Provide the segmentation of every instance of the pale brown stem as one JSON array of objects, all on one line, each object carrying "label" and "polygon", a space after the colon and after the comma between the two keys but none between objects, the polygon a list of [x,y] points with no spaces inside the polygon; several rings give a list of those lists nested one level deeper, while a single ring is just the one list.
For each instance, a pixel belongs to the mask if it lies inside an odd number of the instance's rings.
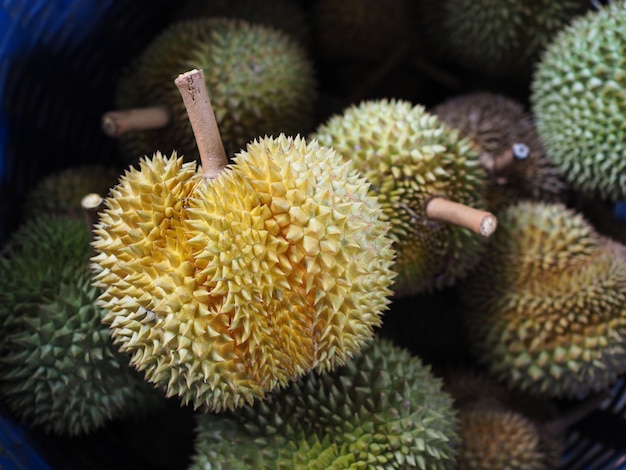
[{"label": "pale brown stem", "polygon": [[203,175],[206,179],[211,179],[218,175],[227,165],[228,161],[208,94],[203,70],[195,69],[179,75],[174,81],[182,96],[195,137],[202,165]]},{"label": "pale brown stem", "polygon": [[104,133],[110,137],[118,137],[130,131],[158,129],[165,127],[171,123],[171,112],[167,106],[153,106],[155,107],[137,108],[108,112],[103,115],[101,121],[101,126]]},{"label": "pale brown stem", "polygon": [[573,406],[571,409],[567,410],[558,417],[548,421],[542,425],[543,429],[548,435],[556,437],[561,436],[567,429],[587,416],[596,409],[597,409],[599,405],[612,395],[608,391],[604,391],[581,402]]},{"label": "pale brown stem", "polygon": [[497,224],[497,220],[495,216],[488,212],[472,208],[463,204],[457,203],[441,197],[435,197],[428,202],[426,206],[426,214],[428,218],[443,221],[469,229],[484,237],[489,237],[496,230]]},{"label": "pale brown stem", "polygon": [[81,198],[81,206],[84,212],[88,228],[93,239],[93,226],[97,223],[98,219],[98,213],[103,207],[104,200],[99,194],[95,193],[90,193]]}]

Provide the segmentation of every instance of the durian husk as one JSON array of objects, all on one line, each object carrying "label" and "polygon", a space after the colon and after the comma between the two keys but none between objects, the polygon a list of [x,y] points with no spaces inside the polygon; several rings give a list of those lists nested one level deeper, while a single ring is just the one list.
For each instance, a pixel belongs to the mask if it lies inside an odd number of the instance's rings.
[{"label": "durian husk", "polygon": [[478,209],[484,208],[487,188],[486,173],[480,162],[477,145],[469,139],[461,137],[459,129],[452,129],[422,107],[402,100],[380,99],[364,101],[347,109],[318,126],[312,136],[323,145],[333,147],[346,161],[350,161],[371,184],[370,193],[377,197],[383,208],[384,217],[392,226],[390,234],[394,241],[397,257],[394,269],[399,274],[393,288],[396,295],[404,297],[452,286],[477,264],[485,251],[486,241],[468,229],[426,218],[426,206],[431,198],[438,196]]},{"label": "durian husk", "polygon": [[531,153],[524,161],[514,161],[501,175],[496,172],[489,174],[486,205],[489,211],[496,212],[506,205],[523,200],[536,200],[554,203],[566,202],[568,187],[558,170],[545,156],[545,151],[536,132],[531,113],[526,110],[520,102],[504,95],[490,92],[473,92],[450,97],[430,110],[448,125],[461,131],[463,135],[475,141],[481,147],[481,159],[487,163],[493,163],[505,158],[505,154],[511,151],[513,145],[519,143],[525,144]]},{"label": "durian husk", "polygon": [[553,397],[576,397],[604,389],[626,370],[626,349],[622,340],[626,331],[626,266],[623,245],[602,238],[581,215],[563,205],[534,202],[522,202],[498,212],[499,227],[490,242],[490,253],[460,287],[460,291],[470,346],[480,361],[487,366],[491,374],[510,386],[537,395]]},{"label": "durian husk", "polygon": [[159,34],[124,72],[119,80],[116,95],[116,106],[118,110],[166,104],[173,117],[171,124],[162,129],[130,132],[120,137],[120,147],[123,159],[134,164],[140,157],[152,155],[156,150],[168,155],[175,151],[188,161],[199,160],[197,145],[180,93],[173,82],[178,75],[192,69],[202,69],[216,119],[227,155],[231,157],[253,139],[265,135],[277,135],[282,132],[289,135],[308,132],[312,129],[315,106],[317,99],[317,81],[312,63],[307,53],[296,41],[286,34],[262,25],[249,23],[243,20],[224,18],[200,18],[173,23]]},{"label": "durian husk", "polygon": [[454,468],[457,422],[450,396],[442,390],[442,384],[420,360],[387,340],[376,337],[360,353],[335,370],[308,374],[285,388],[275,392],[262,401],[232,413],[220,415],[208,414],[198,415],[195,445],[190,469],[197,470],[202,468],[233,469],[246,468],[273,469],[277,468],[321,470],[352,468],[385,468],[390,469],[417,468],[440,469]]},{"label": "durian husk", "polygon": [[97,255],[94,259],[97,285],[103,287],[102,305],[111,311],[103,320],[112,327],[114,339],[151,382],[166,387],[169,395],[179,395],[183,401],[213,412],[242,406],[314,369],[330,369],[345,362],[370,339],[388,305],[395,273],[391,270],[394,254],[388,223],[382,220],[382,210],[376,199],[368,194],[369,184],[333,150],[283,135],[254,141],[235,157],[235,162],[209,182],[196,172],[195,165],[173,155],[169,159],[158,153],[151,159],[141,159],[140,168],[129,170],[112,191],[95,229]]},{"label": "durian husk", "polygon": [[592,197],[615,201],[626,199],[626,170],[624,120],[626,109],[623,51],[626,47],[626,35],[622,34],[623,25],[626,20],[626,2],[613,2],[597,11],[591,11],[577,18],[557,35],[547,48],[536,68],[531,85],[530,99],[538,133],[546,149],[547,156],[560,171],[571,187]]}]

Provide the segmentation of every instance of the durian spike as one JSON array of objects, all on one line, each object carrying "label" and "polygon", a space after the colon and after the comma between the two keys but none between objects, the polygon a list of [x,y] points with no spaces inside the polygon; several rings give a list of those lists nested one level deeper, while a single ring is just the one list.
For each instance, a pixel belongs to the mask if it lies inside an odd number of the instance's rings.
[{"label": "durian spike", "polygon": [[426,214],[428,218],[443,221],[467,228],[484,237],[490,237],[496,229],[497,225],[497,218],[489,212],[480,210],[458,203],[449,200],[442,197],[433,197],[426,205]]},{"label": "durian spike", "polygon": [[578,403],[567,410],[559,416],[548,421],[542,424],[542,429],[550,436],[555,436],[563,435],[568,428],[580,421],[591,413],[606,400],[612,396],[609,390],[605,390]]},{"label": "durian spike", "polygon": [[179,75],[174,81],[182,96],[197,144],[202,165],[203,174],[206,179],[211,179],[217,176],[227,165],[228,161],[208,94],[203,71],[197,68]]},{"label": "durian spike", "polygon": [[93,240],[93,227],[98,220],[98,214],[99,210],[103,207],[104,199],[103,197],[96,193],[90,193],[81,198],[81,206],[83,210],[85,215],[86,221],[92,240]]},{"label": "durian spike", "polygon": [[110,111],[103,114],[101,121],[101,126],[104,133],[110,137],[118,137],[130,131],[141,130],[159,129],[168,126],[172,119],[171,113],[168,107],[163,105],[149,107],[115,111]]}]

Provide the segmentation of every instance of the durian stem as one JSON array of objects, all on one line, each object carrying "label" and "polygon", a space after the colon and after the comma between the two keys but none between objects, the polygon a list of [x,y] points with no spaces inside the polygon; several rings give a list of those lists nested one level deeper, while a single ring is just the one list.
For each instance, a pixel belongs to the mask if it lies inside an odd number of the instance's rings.
[{"label": "durian stem", "polygon": [[98,211],[102,208],[104,200],[99,194],[95,193],[90,193],[81,198],[81,206],[83,210],[85,215],[86,221],[90,234],[93,240],[93,226],[97,223],[98,219]]},{"label": "durian stem", "polygon": [[213,109],[211,105],[207,90],[203,70],[195,69],[179,75],[174,81],[182,96],[196,140],[202,165],[203,174],[206,179],[211,179],[217,176],[228,164],[227,158]]},{"label": "durian stem", "polygon": [[527,159],[529,155],[529,149],[524,143],[516,143],[500,155],[496,156],[490,155],[485,155],[481,158],[483,165],[489,174],[497,177],[501,177],[510,172],[516,163]]},{"label": "durian stem", "polygon": [[490,237],[497,227],[497,220],[495,216],[488,212],[472,208],[468,206],[448,200],[442,197],[434,197],[426,204],[426,214],[428,218],[447,222],[456,225],[470,229],[484,237]]},{"label": "durian stem", "polygon": [[561,416],[548,421],[543,424],[543,430],[549,435],[555,437],[561,436],[570,427],[583,419],[596,409],[604,401],[611,396],[610,391],[607,390],[580,402],[564,412]]},{"label": "durian stem", "polygon": [[165,127],[171,123],[171,114],[169,108],[165,106],[153,106],[155,107],[138,108],[116,111],[109,111],[102,116],[101,125],[103,132],[110,137],[118,137],[128,132],[136,130],[144,130],[159,129]]}]

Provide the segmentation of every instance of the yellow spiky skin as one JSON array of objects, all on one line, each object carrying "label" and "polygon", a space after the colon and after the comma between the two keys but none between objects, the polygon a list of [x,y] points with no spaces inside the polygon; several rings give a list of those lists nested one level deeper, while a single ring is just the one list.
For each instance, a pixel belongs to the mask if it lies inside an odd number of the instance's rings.
[{"label": "yellow spiky skin", "polygon": [[530,153],[526,160],[514,162],[503,175],[494,174],[490,175],[487,193],[487,208],[494,213],[504,206],[524,199],[539,200],[549,202],[565,202],[567,186],[556,167],[549,161],[535,129],[531,113],[527,111],[521,103],[504,95],[488,92],[472,92],[451,97],[433,108],[431,112],[436,115],[449,126],[459,129],[463,134],[478,143],[481,148],[482,158],[492,161],[502,157],[506,152],[510,152],[514,144],[520,143],[526,145]]},{"label": "yellow spiky skin", "polygon": [[104,320],[112,326],[114,339],[133,356],[133,365],[145,372],[148,380],[165,386],[169,394],[209,410],[233,409],[251,401],[313,369],[324,370],[343,363],[370,339],[387,306],[395,273],[391,269],[394,254],[377,199],[368,195],[369,184],[333,150],[305,140],[283,136],[256,140],[234,158],[236,162],[210,181],[196,174],[195,167],[174,156],[168,159],[157,153],[152,160],[142,159],[139,170],[130,170],[113,190],[96,228],[95,248],[100,252],[94,259],[97,284],[106,289],[101,301],[112,311]]},{"label": "yellow spiky skin", "polygon": [[450,128],[419,105],[413,105],[406,101],[381,99],[362,102],[349,108],[320,125],[312,135],[323,145],[332,147],[348,161],[352,162],[360,173],[371,183],[371,194],[376,195],[384,211],[384,217],[392,223],[391,233],[397,253],[397,260],[394,269],[399,274],[393,289],[398,296],[413,295],[452,285],[477,263],[484,252],[485,244],[483,239],[467,229],[428,219],[424,207],[432,197],[439,196],[480,209],[484,207],[486,194],[486,174],[480,162],[476,145],[468,139],[460,137],[458,130]]},{"label": "yellow spiky skin", "polygon": [[563,205],[534,202],[523,202],[508,207],[498,213],[499,226],[490,243],[490,252],[460,288],[470,346],[481,362],[487,366],[492,374],[511,386],[538,395],[557,397],[572,397],[604,389],[626,370],[626,349],[623,339],[626,334],[626,266],[623,246],[600,237],[584,218]]}]

